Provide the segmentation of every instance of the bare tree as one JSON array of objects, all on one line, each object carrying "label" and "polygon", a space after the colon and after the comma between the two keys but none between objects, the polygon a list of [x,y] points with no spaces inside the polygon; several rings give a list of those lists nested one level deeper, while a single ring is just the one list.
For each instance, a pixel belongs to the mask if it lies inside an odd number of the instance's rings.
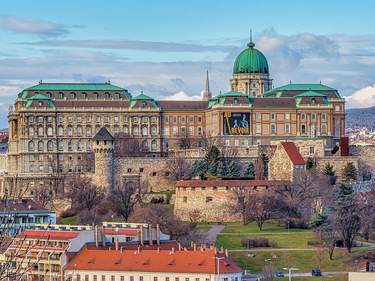
[{"label": "bare tree", "polygon": [[40,185],[33,189],[34,194],[34,198],[44,207],[45,207],[52,204],[54,199],[54,195],[53,188],[52,186],[42,185]]},{"label": "bare tree", "polygon": [[251,194],[247,194],[245,198],[245,210],[244,212],[245,220],[248,224],[248,222],[255,221],[260,231],[262,230],[264,223],[274,217],[278,213],[278,204],[274,194],[270,192],[265,191],[263,192],[255,192]]},{"label": "bare tree", "polygon": [[184,157],[178,156],[174,158],[173,158],[166,163],[165,170],[168,174],[168,176],[172,181],[185,180],[191,178],[191,165]]},{"label": "bare tree", "polygon": [[96,215],[97,208],[102,201],[104,197],[104,191],[100,188],[93,184],[90,179],[78,175],[74,175],[65,179],[65,183],[67,187],[67,191],[66,195],[71,201],[72,205],[72,209],[76,210],[80,214],[80,218],[82,222],[89,222],[91,223],[96,221]]},{"label": "bare tree", "polygon": [[139,205],[142,201],[142,194],[144,193],[144,189],[142,184],[133,182],[126,182],[118,186],[114,190],[110,192],[108,199],[110,203],[112,209],[114,213],[122,217],[126,221],[128,221],[129,217],[132,213],[137,205]]},{"label": "bare tree", "polygon": [[114,147],[114,155],[121,157],[142,157],[146,156],[148,151],[142,146],[142,139],[133,137],[128,135],[129,134],[122,133],[118,133],[113,137],[115,138]]},{"label": "bare tree", "polygon": [[317,229],[316,231],[317,235],[317,237],[320,241],[322,245],[326,248],[328,252],[329,258],[331,260],[333,259],[333,255],[337,242],[339,239],[339,235],[337,230],[332,222],[328,221]]},{"label": "bare tree", "polygon": [[274,271],[272,264],[272,262],[269,262],[263,266],[261,276],[262,276],[262,280],[271,281],[275,280],[275,276]]}]

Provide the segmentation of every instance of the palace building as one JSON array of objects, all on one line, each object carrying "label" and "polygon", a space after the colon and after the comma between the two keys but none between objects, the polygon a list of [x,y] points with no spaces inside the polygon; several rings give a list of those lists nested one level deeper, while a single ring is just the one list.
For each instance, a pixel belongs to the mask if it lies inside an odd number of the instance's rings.
[{"label": "palace building", "polygon": [[26,189],[30,194],[36,185],[47,182],[54,187],[58,178],[70,173],[92,172],[94,137],[104,126],[112,136],[136,142],[147,156],[159,158],[168,156],[171,152],[184,148],[200,148],[205,138],[219,138],[228,146],[243,148],[260,145],[268,145],[275,140],[322,140],[327,151],[333,148],[345,133],[345,102],[336,89],[322,84],[290,84],[273,88],[268,63],[266,58],[251,41],[236,59],[233,68],[233,75],[230,81],[230,91],[213,97],[209,87],[208,72],[202,100],[189,101],[156,100],[145,93],[131,94],[127,89],[107,83],[40,83],[25,89],[19,93],[14,105],[9,112],[9,132],[8,173],[5,177],[7,192]]}]

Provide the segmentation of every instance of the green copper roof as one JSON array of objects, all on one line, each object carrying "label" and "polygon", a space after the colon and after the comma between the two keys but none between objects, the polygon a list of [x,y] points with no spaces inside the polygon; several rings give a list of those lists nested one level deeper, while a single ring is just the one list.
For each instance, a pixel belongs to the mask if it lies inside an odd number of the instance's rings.
[{"label": "green copper roof", "polygon": [[233,97],[244,96],[248,96],[241,92],[231,91],[230,91],[219,95],[218,97]]},{"label": "green copper roof", "polygon": [[[265,97],[284,97],[283,92],[292,91],[296,91],[298,95],[300,94],[304,94],[306,92],[313,92],[308,95],[313,95],[317,96],[318,95],[312,93],[328,94],[326,96],[330,98],[333,97],[337,98],[341,98],[339,92],[335,89],[331,87],[321,84],[288,84],[283,86],[277,87],[265,93],[264,94]],[[298,94],[298,92],[302,92],[300,93]],[[327,93],[330,92],[330,94]],[[289,93],[288,96],[290,96]]]},{"label": "green copper roof", "polygon": [[142,90],[141,92],[142,93],[132,98],[131,99],[130,108],[132,108],[136,105],[137,101],[149,101],[152,107],[156,108],[157,106],[158,108],[156,101],[151,97],[144,94]]},{"label": "green copper roof", "polygon": [[26,108],[32,107],[33,101],[47,101],[47,104],[49,108],[55,108],[55,106],[53,102],[50,97],[43,95],[39,93],[37,93],[32,96],[26,99],[26,103],[24,104]]},{"label": "green copper roof", "polygon": [[296,95],[296,97],[326,97],[326,95],[324,94],[313,91],[307,91],[305,92],[304,92],[300,94]]},{"label": "green copper roof", "polygon": [[333,88],[322,84],[288,84],[283,86],[277,87],[268,92],[280,91],[284,91],[289,90],[293,91],[293,90],[297,91],[301,90],[308,91],[327,91],[327,90],[331,91],[335,91],[337,90]]},{"label": "green copper roof", "polygon": [[46,91],[112,91],[122,91],[126,89],[107,83],[40,83],[40,84],[30,87],[24,90],[30,90],[39,91],[37,90]]},{"label": "green copper roof", "polygon": [[227,97],[246,97],[250,105],[250,102],[249,97],[245,94],[241,92],[231,91],[224,93],[219,95],[212,98],[208,101],[208,108],[213,108],[211,107],[217,104],[224,105]]},{"label": "green copper roof", "polygon": [[247,49],[243,50],[237,57],[234,64],[233,71],[234,74],[241,73],[264,73],[268,74],[269,72],[268,63],[266,57],[258,50],[254,48],[254,43],[250,42]]}]

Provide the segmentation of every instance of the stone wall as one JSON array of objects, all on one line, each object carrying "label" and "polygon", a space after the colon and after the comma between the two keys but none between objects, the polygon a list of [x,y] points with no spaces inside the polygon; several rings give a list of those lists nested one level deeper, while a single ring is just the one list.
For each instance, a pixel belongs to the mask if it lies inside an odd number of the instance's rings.
[{"label": "stone wall", "polygon": [[[309,157],[324,157],[325,153],[324,144],[324,140],[320,139],[314,140],[313,139],[307,140],[300,140],[296,139],[298,140],[293,140],[293,142],[297,147],[300,153],[304,159],[308,158]],[[271,141],[271,145],[276,145],[281,142],[279,141]],[[284,140],[287,141],[289,140]]]},{"label": "stone wall", "polygon": [[275,151],[270,159],[268,166],[269,176],[269,180],[280,180],[291,181],[293,178],[293,166],[286,152],[280,143],[279,143]]},{"label": "stone wall", "polygon": [[224,187],[216,187],[216,190],[212,187],[202,188],[193,188],[195,187],[183,188],[176,188],[176,195],[174,209],[174,214],[184,221],[190,221],[191,219],[199,221],[215,222],[232,221],[237,221],[241,219],[240,214],[233,214],[231,211],[236,202],[235,195],[232,190],[228,190]]},{"label": "stone wall", "polygon": [[364,164],[370,165],[369,166],[373,169],[371,170],[375,170],[375,145],[351,145],[349,149],[350,154],[354,156],[358,156],[359,158],[359,169],[361,169]]},{"label": "stone wall", "polygon": [[343,169],[347,163],[352,162],[357,169],[358,169],[358,163],[359,157],[357,156],[326,156],[328,157],[321,158],[317,158],[316,160],[317,169],[322,172],[327,164],[329,163],[333,166],[336,173],[337,179],[340,181],[342,179],[342,175]]}]

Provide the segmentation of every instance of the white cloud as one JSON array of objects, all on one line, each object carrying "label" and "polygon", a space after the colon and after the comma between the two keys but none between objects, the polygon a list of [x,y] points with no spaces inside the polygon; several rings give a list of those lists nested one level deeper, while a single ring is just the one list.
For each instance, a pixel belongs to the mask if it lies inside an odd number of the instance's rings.
[{"label": "white cloud", "polygon": [[17,33],[31,34],[35,34],[41,36],[48,36],[48,37],[65,35],[70,33],[69,28],[74,27],[79,27],[77,26],[67,26],[44,20],[31,18],[25,18],[14,16],[0,15],[0,28],[2,29],[11,31]]},{"label": "white cloud", "polygon": [[188,101],[195,100],[200,100],[203,98],[199,95],[190,95],[184,92],[184,91],[180,91],[174,94],[162,97],[163,100],[184,100]]},{"label": "white cloud", "polygon": [[375,106],[375,83],[374,85],[368,86],[359,90],[355,92],[350,96],[345,97],[347,104],[348,107],[354,107],[365,108],[373,106]]}]

